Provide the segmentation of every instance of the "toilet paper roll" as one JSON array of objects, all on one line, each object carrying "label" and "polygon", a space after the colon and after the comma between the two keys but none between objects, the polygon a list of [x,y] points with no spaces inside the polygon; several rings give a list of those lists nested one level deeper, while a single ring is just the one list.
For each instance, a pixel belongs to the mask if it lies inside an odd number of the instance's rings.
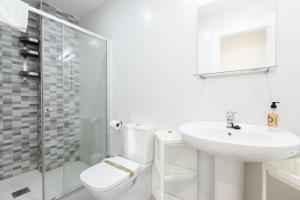
[{"label": "toilet paper roll", "polygon": [[122,123],[123,125],[122,121],[118,120],[113,120],[110,122],[110,126],[116,130],[120,130],[122,127]]}]

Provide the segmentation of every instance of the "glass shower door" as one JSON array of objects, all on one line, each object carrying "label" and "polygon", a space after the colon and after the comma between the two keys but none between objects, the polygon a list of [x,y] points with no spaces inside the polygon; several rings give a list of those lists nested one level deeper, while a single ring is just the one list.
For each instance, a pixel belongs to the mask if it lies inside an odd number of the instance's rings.
[{"label": "glass shower door", "polygon": [[106,41],[88,35],[71,28],[58,23],[49,19],[43,18],[43,71],[42,75],[43,89],[42,95],[43,101],[43,161],[45,188],[45,199],[59,198],[81,187],[79,175],[82,171],[106,157],[107,105],[107,45]]}]

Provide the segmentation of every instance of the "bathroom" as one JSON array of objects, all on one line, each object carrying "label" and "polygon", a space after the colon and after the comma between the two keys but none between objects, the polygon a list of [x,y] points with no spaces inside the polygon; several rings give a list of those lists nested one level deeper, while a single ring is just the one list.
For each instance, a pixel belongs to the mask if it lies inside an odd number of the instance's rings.
[{"label": "bathroom", "polygon": [[[300,2],[296,0],[262,0],[269,5],[263,7],[264,18],[259,20],[261,24],[269,17],[272,21],[270,45],[271,64],[257,68],[236,69],[225,72],[205,72],[209,55],[199,39],[209,10],[215,15],[223,9],[232,9],[232,3],[248,3],[252,0],[84,0],[0,0],[0,177],[0,200],[51,200],[55,199],[78,200],[147,200],[152,199],[219,200],[220,196],[227,200],[300,200],[300,145],[293,149],[293,155],[280,157],[276,152],[269,149],[257,151],[255,156],[269,153],[274,158],[250,159],[240,150],[239,158],[244,161],[231,172],[230,162],[220,162],[212,151],[220,149],[222,145],[211,145],[204,149],[185,137],[184,125],[199,125],[203,122],[222,122],[226,131],[226,113],[233,112],[235,125],[240,126],[241,130],[229,129],[234,137],[236,132],[247,142],[247,124],[264,129],[270,138],[258,136],[261,144],[268,146],[278,134],[289,132],[297,143],[300,132],[300,110],[297,105],[300,99],[299,81],[300,21]],[[158,168],[163,171],[168,168],[161,162],[155,165],[158,158],[186,169],[181,177],[169,176],[163,182],[156,177]],[[99,166],[93,184],[108,184],[111,197],[94,192],[90,182],[83,177],[95,166]],[[128,174],[128,184],[122,188],[122,182],[114,183],[118,174],[126,175],[122,161],[126,169],[138,163],[142,165],[137,176]],[[254,18],[259,18],[260,9],[250,12],[252,19],[246,18],[247,13],[233,11],[231,22],[241,18],[245,24]],[[135,149],[149,147],[148,160],[144,162],[134,161],[129,154],[144,153]],[[277,119],[279,114],[279,129],[274,130],[266,126],[268,115]],[[135,142],[135,132],[144,132],[145,140]],[[181,145],[170,145],[165,141],[168,136]],[[270,107],[272,102],[278,102],[275,116]],[[227,173],[230,179],[221,180],[222,171]],[[104,165],[113,171],[103,172]],[[13,27],[20,22],[24,27]],[[238,172],[242,173],[237,177],[231,173]],[[28,48],[34,51],[21,51]]]}]

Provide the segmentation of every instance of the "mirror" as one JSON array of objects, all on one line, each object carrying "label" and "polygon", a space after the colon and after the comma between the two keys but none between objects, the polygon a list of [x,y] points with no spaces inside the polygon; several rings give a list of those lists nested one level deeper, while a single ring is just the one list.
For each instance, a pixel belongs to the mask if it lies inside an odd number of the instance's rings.
[{"label": "mirror", "polygon": [[199,76],[207,74],[232,72],[243,71],[252,71],[256,69],[267,69],[276,66],[276,20],[277,0],[209,0],[210,3],[202,4],[198,10],[198,72]]}]

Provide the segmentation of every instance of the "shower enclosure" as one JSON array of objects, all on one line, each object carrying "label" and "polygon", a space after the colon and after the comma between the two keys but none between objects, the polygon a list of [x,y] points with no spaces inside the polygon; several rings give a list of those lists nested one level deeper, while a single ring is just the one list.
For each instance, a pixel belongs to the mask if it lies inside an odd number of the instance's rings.
[{"label": "shower enclosure", "polygon": [[41,75],[42,85],[42,126],[43,138],[42,142],[43,150],[43,169],[45,176],[45,195],[46,199],[62,196],[75,190],[80,186],[79,175],[85,169],[106,157],[106,81],[106,54],[107,42],[101,39],[93,37],[55,21],[46,18],[42,18],[42,50],[43,66]]},{"label": "shower enclosure", "polygon": [[[30,13],[28,30],[26,34],[4,26],[0,26],[0,150],[0,199],[10,200],[22,196],[30,200],[46,200],[59,199],[72,192],[81,188],[79,176],[82,171],[106,157],[107,115],[107,51],[108,43],[106,39],[86,31],[78,26],[69,24],[76,24],[76,19],[69,15],[43,2],[41,9],[55,17],[51,18]],[[30,50],[40,55],[34,55]]]}]

